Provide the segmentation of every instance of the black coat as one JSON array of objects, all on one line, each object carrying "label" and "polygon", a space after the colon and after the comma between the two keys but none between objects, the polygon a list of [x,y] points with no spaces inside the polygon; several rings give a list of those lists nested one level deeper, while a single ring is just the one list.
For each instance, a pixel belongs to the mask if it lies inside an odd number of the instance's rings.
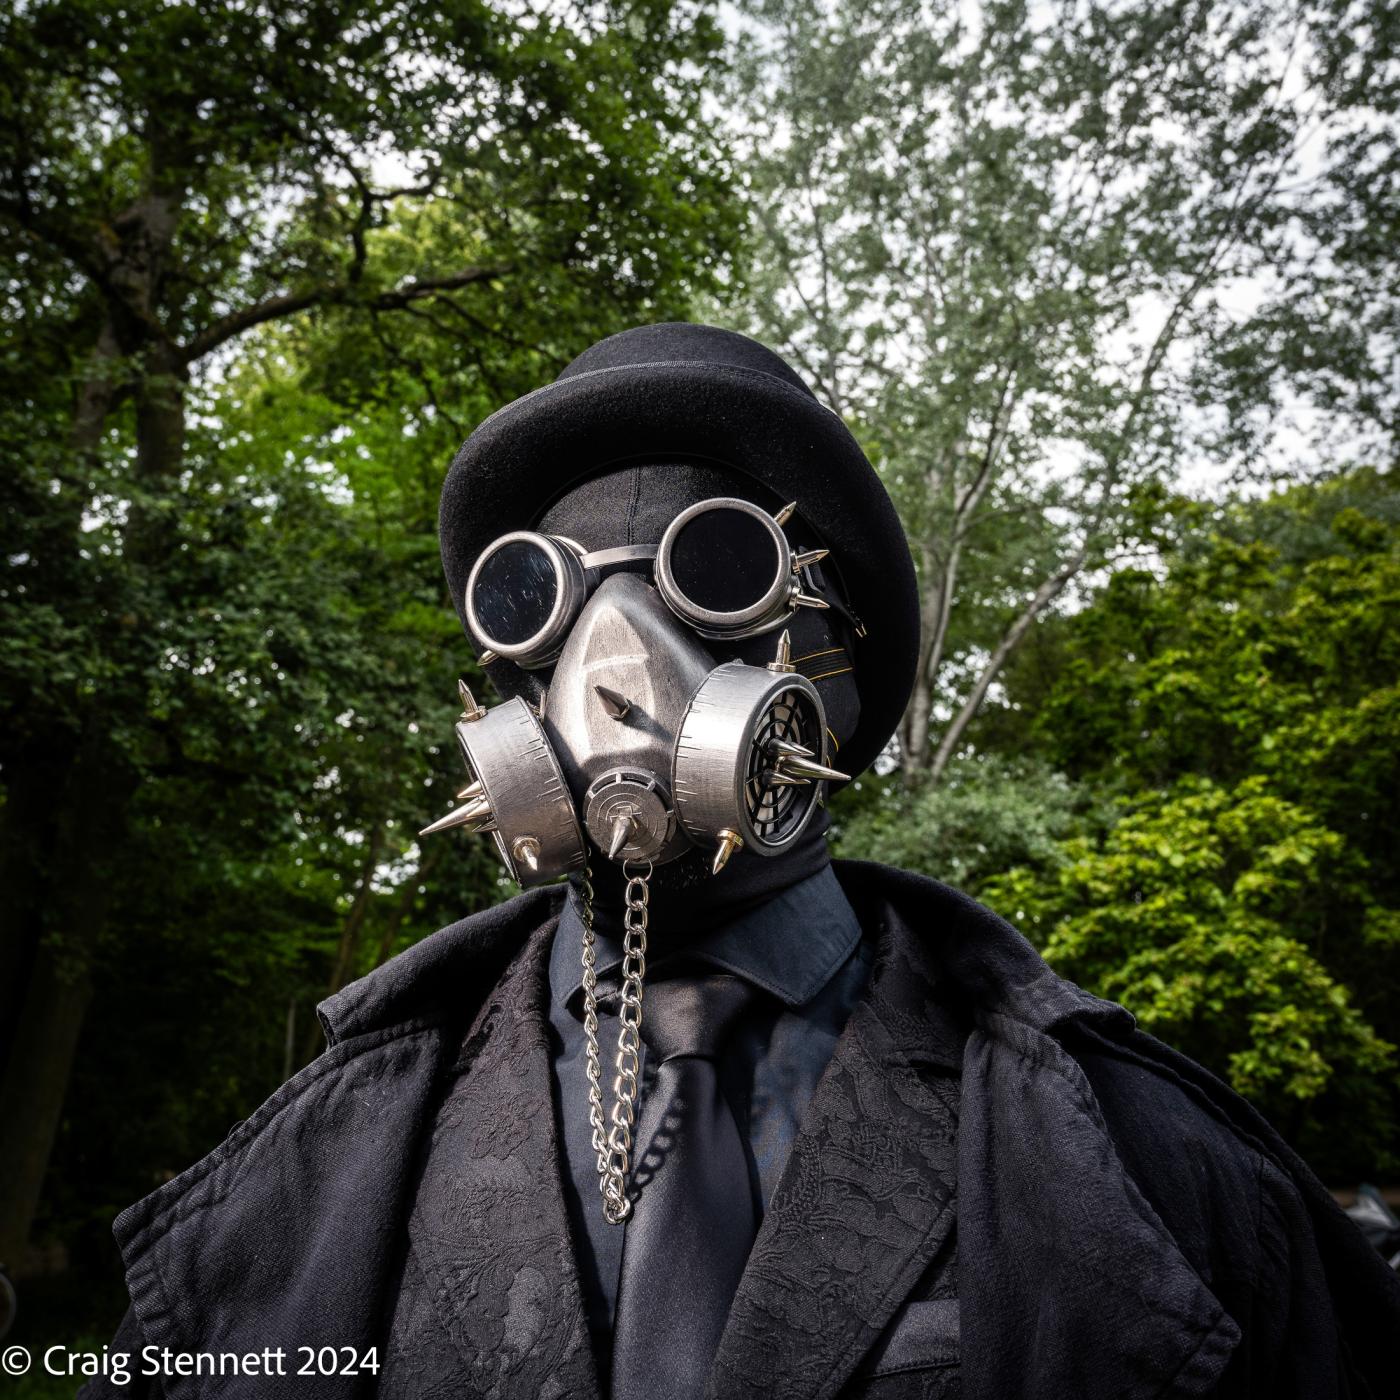
[{"label": "black coat", "polygon": [[[1021,936],[982,906],[931,880],[878,866],[838,862],[837,875],[880,952],[869,991],[847,1026],[810,1108],[739,1288],[710,1382],[713,1397],[890,1397],[954,1393],[947,1362],[959,1358],[961,1393],[975,1400],[1193,1396],[1383,1396],[1397,1393],[1400,1284],[1303,1164],[1247,1104],[1196,1065],[1135,1028],[1129,1013],[1056,977]],[[115,1224],[133,1307],[114,1346],[231,1354],[284,1346],[293,1372],[300,1347],[384,1347],[415,1191],[444,1083],[468,1064],[482,1113],[470,1170],[481,1174],[477,1207],[454,1220],[426,1222],[443,1253],[423,1298],[442,1302],[438,1356],[403,1393],[529,1397],[597,1394],[563,1200],[549,1083],[542,968],[562,892],[536,890],[441,931],[320,1006],[329,1047],[201,1162],[122,1214]],[[314,1381],[286,1378],[163,1380],[168,1396],[372,1395],[373,1376]],[[956,1112],[956,1183],[927,1170],[949,1135],[946,1019],[925,1015],[930,986],[967,1010]],[[957,1226],[957,1302],[927,1300],[920,1285]],[[89,1396],[146,1393],[95,1382]]]}]

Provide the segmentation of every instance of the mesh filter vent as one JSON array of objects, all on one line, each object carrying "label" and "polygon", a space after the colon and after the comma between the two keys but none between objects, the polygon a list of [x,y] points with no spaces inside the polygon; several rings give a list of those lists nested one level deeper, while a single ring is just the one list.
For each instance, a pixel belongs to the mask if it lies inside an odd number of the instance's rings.
[{"label": "mesh filter vent", "polygon": [[820,723],[809,697],[800,690],[784,690],[772,700],[756,727],[747,765],[744,793],[747,814],[753,832],[770,844],[781,844],[805,818],[807,810],[815,795],[815,788],[773,783],[773,751],[769,746],[775,741],[787,741],[801,745],[816,753],[821,753]]}]

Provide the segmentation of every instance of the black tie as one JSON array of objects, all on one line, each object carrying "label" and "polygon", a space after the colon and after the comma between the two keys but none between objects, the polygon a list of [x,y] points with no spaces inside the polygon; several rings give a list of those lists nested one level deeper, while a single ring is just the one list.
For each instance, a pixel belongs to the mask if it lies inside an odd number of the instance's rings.
[{"label": "black tie", "polygon": [[757,1227],[748,1163],[735,1118],[721,1090],[714,1060],[731,1028],[752,1000],[753,991],[736,976],[717,975],[660,981],[644,989],[642,1037],[660,1065],[643,1103],[636,1135],[635,1209],[626,1226],[613,1343],[612,1400],[684,1400],[701,1396]]}]

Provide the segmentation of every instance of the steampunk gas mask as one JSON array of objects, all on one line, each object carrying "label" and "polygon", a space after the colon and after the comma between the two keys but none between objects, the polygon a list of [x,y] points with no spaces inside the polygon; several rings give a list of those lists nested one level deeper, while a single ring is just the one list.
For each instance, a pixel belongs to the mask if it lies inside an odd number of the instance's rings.
[{"label": "steampunk gas mask", "polygon": [[[899,721],[916,671],[919,616],[914,572],[903,530],[877,475],[846,426],[778,355],[744,336],[712,327],[670,323],[634,328],[589,347],[553,381],[497,410],[464,441],[446,475],[440,507],[440,544],[455,603],[504,702],[485,711],[465,688],[456,734],[470,777],[456,810],[431,826],[488,834],[512,876],[528,886],[568,873],[580,924],[589,1115],[606,1219],[619,1223],[633,1209],[627,1186],[637,1090],[649,909],[673,949],[825,865],[823,785],[869,765]],[[595,965],[595,916],[603,933],[620,906],[622,951],[613,1106],[605,1118],[598,1030],[605,1007]],[[868,637],[848,604],[878,613]]]},{"label": "steampunk gas mask", "polygon": [[[735,496],[716,496],[679,509],[656,541],[590,550],[570,537],[541,530],[502,534],[478,556],[465,588],[464,616],[486,662],[500,657],[529,672],[550,672],[536,704],[519,695],[487,711],[462,687],[463,711],[455,733],[471,777],[456,809],[424,830],[424,834],[455,828],[491,835],[509,873],[525,887],[585,868],[590,844],[618,865],[660,866],[698,848],[709,853],[716,875],[738,849],[769,858],[791,849],[808,827],[825,783],[846,778],[828,764],[828,718],[815,685],[794,663],[789,628],[801,610],[833,610],[858,627],[820,567],[828,551],[788,539],[794,506],[773,513]],[[764,637],[767,661],[749,658]]]}]

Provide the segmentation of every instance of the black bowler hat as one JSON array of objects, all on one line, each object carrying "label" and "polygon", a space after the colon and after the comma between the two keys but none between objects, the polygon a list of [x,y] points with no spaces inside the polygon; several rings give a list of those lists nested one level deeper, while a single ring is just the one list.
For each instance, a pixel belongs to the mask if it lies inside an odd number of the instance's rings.
[{"label": "black bowler hat", "polygon": [[[682,460],[728,467],[750,476],[796,510],[832,552],[830,563],[864,632],[853,644],[854,679],[861,699],[856,732],[841,746],[842,769],[855,774],[871,764],[899,723],[914,682],[920,627],[916,578],[903,528],[880,479],[839,416],[821,404],[796,372],[772,351],[741,334],[686,322],[645,325],[604,339],[574,360],[554,381],[506,405],[480,424],[459,449],[444,482],[439,520],[441,550],[452,599],[462,617],[466,580],[479,553],[504,531],[534,527],[553,501],[586,478],[638,462]],[[508,692],[516,690],[513,664],[498,660],[487,670]]]}]

